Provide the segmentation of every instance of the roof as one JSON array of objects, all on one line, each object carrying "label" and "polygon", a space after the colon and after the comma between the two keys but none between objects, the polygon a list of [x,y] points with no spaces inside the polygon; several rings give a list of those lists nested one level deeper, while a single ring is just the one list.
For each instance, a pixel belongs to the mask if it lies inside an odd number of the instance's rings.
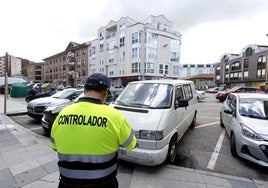
[{"label": "roof", "polygon": [[150,80],[138,81],[134,81],[130,83],[152,83],[161,84],[159,83],[164,84],[173,84],[171,85],[179,84],[192,83],[192,81],[186,80],[176,79],[178,80],[167,79],[164,79],[160,80]]},{"label": "roof", "polygon": [[214,79],[214,74],[199,74],[191,76],[180,78],[181,79],[185,80],[198,79]]}]

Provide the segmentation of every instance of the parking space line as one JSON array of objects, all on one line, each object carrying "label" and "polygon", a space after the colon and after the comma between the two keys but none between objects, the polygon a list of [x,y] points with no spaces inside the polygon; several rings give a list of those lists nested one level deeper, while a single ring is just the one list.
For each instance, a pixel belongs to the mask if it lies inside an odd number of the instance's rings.
[{"label": "parking space line", "polygon": [[214,151],[211,156],[210,160],[207,166],[207,168],[213,170],[215,166],[215,164],[219,155],[220,150],[222,145],[225,133],[225,131],[223,131],[220,136],[214,149]]},{"label": "parking space line", "polygon": [[219,123],[219,121],[215,122],[214,122],[202,125],[194,127],[196,128],[200,128],[208,126],[214,125]]},{"label": "parking space line", "polygon": [[41,127],[35,127],[37,128],[32,128],[28,130],[34,131],[32,130],[44,129]]}]

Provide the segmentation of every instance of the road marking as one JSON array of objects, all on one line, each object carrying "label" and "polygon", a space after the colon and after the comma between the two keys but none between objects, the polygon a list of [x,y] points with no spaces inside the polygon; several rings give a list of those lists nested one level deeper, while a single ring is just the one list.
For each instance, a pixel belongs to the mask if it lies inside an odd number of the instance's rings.
[{"label": "road marking", "polygon": [[220,136],[214,149],[214,151],[211,156],[210,160],[207,166],[207,168],[213,170],[216,162],[219,155],[220,150],[222,145],[225,133],[225,131],[223,131]]},{"label": "road marking", "polygon": [[219,123],[219,121],[215,122],[214,122],[202,125],[194,127],[196,128],[200,128],[208,126],[214,125]]},{"label": "road marking", "polygon": [[28,129],[32,131],[35,130],[42,129],[42,127],[37,127],[35,128],[34,128]]}]

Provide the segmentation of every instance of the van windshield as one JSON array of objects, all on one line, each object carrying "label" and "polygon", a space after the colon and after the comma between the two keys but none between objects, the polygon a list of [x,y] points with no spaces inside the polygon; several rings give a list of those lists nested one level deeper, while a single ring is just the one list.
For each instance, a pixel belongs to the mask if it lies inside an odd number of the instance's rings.
[{"label": "van windshield", "polygon": [[116,104],[121,105],[134,107],[143,108],[169,108],[171,107],[172,99],[172,95],[173,89],[172,85],[168,84],[148,83],[130,83],[125,89],[123,93],[117,98],[116,103]]}]

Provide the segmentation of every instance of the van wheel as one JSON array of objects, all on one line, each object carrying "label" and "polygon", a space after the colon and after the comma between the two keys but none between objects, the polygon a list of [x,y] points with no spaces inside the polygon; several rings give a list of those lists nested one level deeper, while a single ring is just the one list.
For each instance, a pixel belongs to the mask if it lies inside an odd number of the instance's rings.
[{"label": "van wheel", "polygon": [[222,113],[220,113],[220,125],[223,129],[224,127],[224,126],[222,118]]},{"label": "van wheel", "polygon": [[195,128],[196,124],[196,119],[197,113],[196,111],[192,121],[190,125],[190,128]]},{"label": "van wheel", "polygon": [[235,136],[232,132],[230,140],[230,146],[231,154],[234,156],[232,157],[237,157],[238,155],[236,149],[236,145]]},{"label": "van wheel", "polygon": [[177,146],[177,138],[175,134],[170,141],[169,145],[168,154],[166,159],[166,163],[170,164],[174,164],[175,160],[176,162],[177,154],[176,150]]}]

